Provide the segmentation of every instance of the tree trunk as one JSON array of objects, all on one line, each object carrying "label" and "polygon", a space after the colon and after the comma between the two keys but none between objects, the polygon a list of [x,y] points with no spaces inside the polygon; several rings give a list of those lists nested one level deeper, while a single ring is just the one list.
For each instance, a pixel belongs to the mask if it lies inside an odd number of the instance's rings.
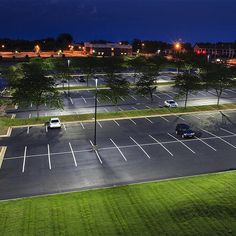
[{"label": "tree trunk", "polygon": [[220,99],[222,92],[222,90],[218,91],[219,90],[216,90],[217,96],[217,105],[218,107],[220,103]]},{"label": "tree trunk", "polygon": [[152,90],[149,91],[150,95],[151,103],[153,103],[153,95]]}]

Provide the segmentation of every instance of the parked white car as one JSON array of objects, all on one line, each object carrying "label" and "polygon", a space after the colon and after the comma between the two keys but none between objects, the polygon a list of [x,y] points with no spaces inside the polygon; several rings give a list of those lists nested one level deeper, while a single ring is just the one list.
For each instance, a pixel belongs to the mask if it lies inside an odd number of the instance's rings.
[{"label": "parked white car", "polygon": [[49,128],[61,128],[61,123],[59,118],[51,118],[49,122]]},{"label": "parked white car", "polygon": [[176,102],[173,100],[166,100],[164,103],[165,106],[171,108],[177,108],[178,106],[177,102]]}]

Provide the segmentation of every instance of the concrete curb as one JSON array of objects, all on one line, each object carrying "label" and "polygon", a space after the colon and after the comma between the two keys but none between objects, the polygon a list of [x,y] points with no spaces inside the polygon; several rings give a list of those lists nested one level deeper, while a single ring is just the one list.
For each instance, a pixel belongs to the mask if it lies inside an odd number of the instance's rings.
[{"label": "concrete curb", "polygon": [[7,148],[6,146],[2,146],[1,148],[0,155],[0,170],[3,162],[3,161]]},{"label": "concrete curb", "polygon": [[0,135],[0,138],[5,137],[10,137],[11,136],[12,128],[13,127],[8,127],[7,133],[4,135]]}]

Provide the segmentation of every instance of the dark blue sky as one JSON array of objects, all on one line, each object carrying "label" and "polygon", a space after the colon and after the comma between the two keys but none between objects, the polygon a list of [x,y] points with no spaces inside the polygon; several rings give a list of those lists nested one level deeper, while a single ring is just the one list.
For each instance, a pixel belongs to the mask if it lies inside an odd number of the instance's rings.
[{"label": "dark blue sky", "polygon": [[63,32],[67,32],[71,33],[76,41],[96,39],[106,39],[115,41],[122,40],[130,40],[134,38],[164,40],[170,42],[180,38],[185,42],[210,41],[236,41],[236,0],[0,0],[0,38],[6,37],[32,39],[41,38],[49,36],[54,37]]}]

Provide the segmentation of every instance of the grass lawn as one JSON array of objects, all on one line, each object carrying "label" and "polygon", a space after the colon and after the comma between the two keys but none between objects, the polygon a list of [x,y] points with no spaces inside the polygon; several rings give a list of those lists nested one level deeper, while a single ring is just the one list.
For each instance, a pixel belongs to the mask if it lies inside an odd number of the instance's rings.
[{"label": "grass lawn", "polygon": [[230,172],[222,174],[214,174],[197,177],[191,177],[182,179],[151,183],[133,185],[106,189],[94,190],[41,197],[29,198],[18,200],[0,202],[0,231],[2,236],[21,235],[114,235],[227,235],[236,235],[236,172]]}]

